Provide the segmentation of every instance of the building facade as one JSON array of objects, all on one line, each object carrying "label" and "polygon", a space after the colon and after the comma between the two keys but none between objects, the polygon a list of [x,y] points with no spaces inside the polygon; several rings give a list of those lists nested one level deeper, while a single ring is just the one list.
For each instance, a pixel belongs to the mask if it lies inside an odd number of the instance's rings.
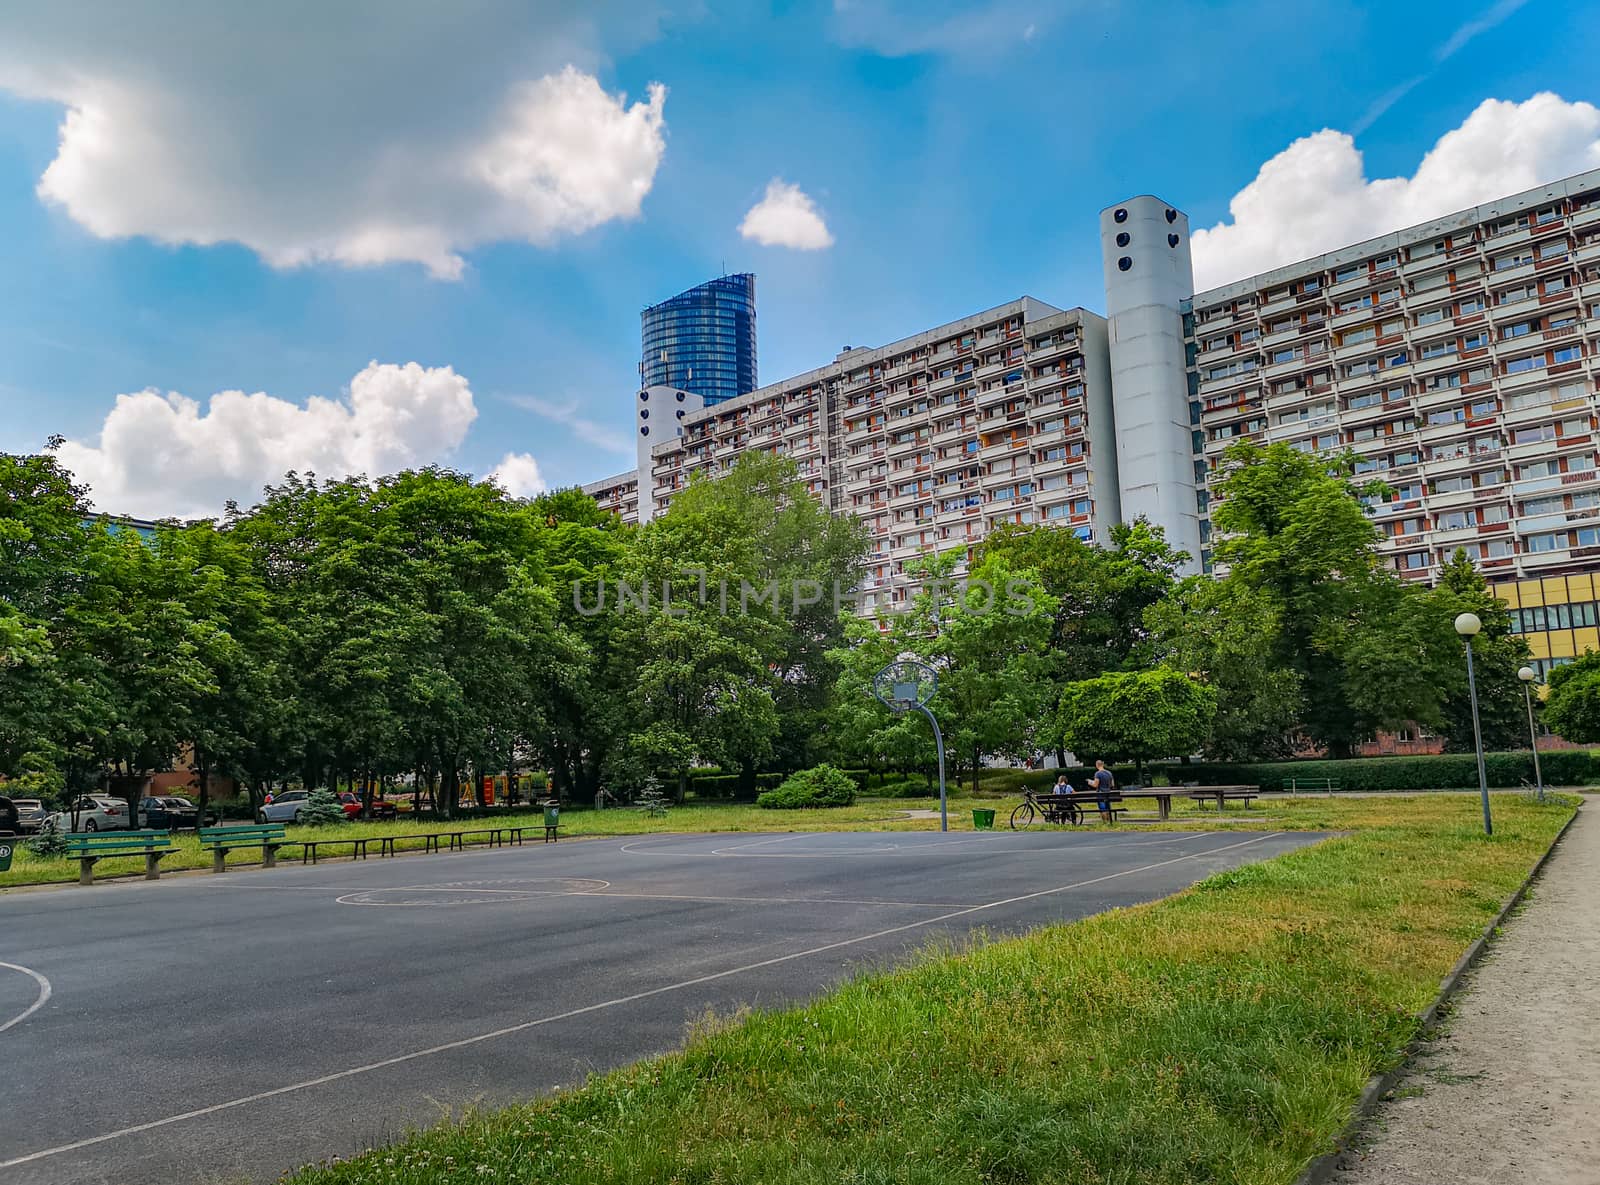
[{"label": "building facade", "polygon": [[792,457],[812,494],[833,511],[855,514],[868,527],[872,548],[858,606],[867,614],[904,605],[911,587],[904,575],[906,561],[928,552],[970,549],[999,523],[1058,523],[1087,540],[1101,539],[1120,515],[1105,319],[1081,309],[1062,310],[1025,297],[885,346],[845,349],[828,365],[720,404],[685,413],[680,432],[653,445],[639,476],[641,517],[661,511],[696,472],[724,473],[745,450],[756,449]]},{"label": "building facade", "polygon": [[697,472],[720,473],[751,447],[793,456],[813,493],[831,509],[861,517],[874,541],[863,611],[891,609],[910,595],[904,563],[928,551],[971,548],[1000,522],[1059,524],[1100,542],[1115,522],[1146,516],[1209,571],[1211,487],[1226,449],[1237,440],[1283,441],[1309,452],[1356,450],[1361,474],[1383,479],[1390,493],[1368,501],[1386,559],[1403,578],[1428,582],[1456,549],[1464,547],[1510,608],[1542,671],[1600,643],[1600,181],[1600,169],[1203,292],[1194,293],[1187,216],[1148,194],[1107,208],[1100,217],[1106,316],[1024,297],[881,347],[845,350],[825,367],[716,402],[658,371],[639,390],[639,469],[584,488],[628,520],[647,521]]},{"label": "building facade", "polygon": [[1209,483],[1226,448],[1237,440],[1284,441],[1307,451],[1356,450],[1360,474],[1382,479],[1391,492],[1368,502],[1388,562],[1405,578],[1427,582],[1462,547],[1512,608],[1542,670],[1599,644],[1592,573],[1600,570],[1600,520],[1596,404],[1600,341],[1600,171],[1593,171],[1205,292],[1185,304],[1193,377],[1197,494],[1206,536]]},{"label": "building facade", "polygon": [[749,273],[718,277],[641,311],[640,388],[669,387],[697,394],[708,406],[743,395],[757,387],[755,276]]}]

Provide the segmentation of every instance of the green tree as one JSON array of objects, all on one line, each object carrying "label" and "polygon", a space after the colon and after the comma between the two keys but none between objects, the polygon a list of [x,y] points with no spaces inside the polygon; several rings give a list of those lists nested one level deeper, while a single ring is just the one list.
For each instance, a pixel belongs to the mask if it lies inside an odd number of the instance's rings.
[{"label": "green tree", "polygon": [[1517,672],[1531,656],[1524,638],[1512,633],[1512,621],[1504,603],[1492,595],[1487,582],[1464,550],[1458,550],[1442,568],[1434,588],[1418,597],[1428,632],[1430,652],[1436,656],[1434,677],[1441,693],[1439,717],[1428,723],[1442,734],[1449,750],[1471,752],[1474,745],[1463,645],[1454,628],[1455,617],[1464,612],[1476,614],[1483,626],[1472,645],[1484,744],[1489,750],[1524,748],[1528,740],[1523,692]]},{"label": "green tree", "polygon": [[1014,568],[1004,554],[985,554],[962,576],[957,575],[964,553],[948,552],[907,563],[907,575],[922,582],[906,613],[895,618],[890,629],[897,654],[912,654],[934,668],[940,684],[931,708],[940,721],[948,754],[957,773],[969,772],[976,792],[984,758],[992,754],[1020,760],[1036,754],[1054,742],[1046,726],[1054,693],[1048,677],[1050,633],[1056,610],[1055,598],[1036,583],[1030,571]]},{"label": "green tree", "polygon": [[1600,654],[1590,650],[1574,662],[1553,668],[1548,677],[1549,690],[1542,714],[1544,723],[1566,740],[1581,743],[1600,743]]},{"label": "green tree", "polygon": [[1158,668],[1145,671],[1115,672],[1068,685],[1063,692],[1058,722],[1063,744],[1082,760],[1135,761],[1141,781],[1146,760],[1186,756],[1198,749],[1210,732],[1219,697],[1216,690],[1172,669]]},{"label": "green tree", "polygon": [[1301,710],[1300,677],[1294,670],[1278,665],[1276,643],[1280,628],[1278,612],[1263,595],[1240,582],[1196,575],[1180,583],[1169,597],[1147,610],[1152,655],[1165,665],[1203,681],[1218,694],[1211,730],[1200,746],[1208,758],[1226,761],[1246,761],[1290,757]]},{"label": "green tree", "polygon": [[1227,577],[1261,599],[1279,623],[1272,651],[1272,666],[1295,673],[1302,697],[1301,730],[1335,756],[1348,756],[1354,745],[1377,730],[1413,721],[1427,723],[1440,717],[1440,691],[1434,676],[1435,659],[1414,591],[1381,565],[1376,549],[1377,535],[1359,500],[1382,487],[1354,483],[1355,455],[1313,456],[1282,443],[1261,447],[1245,441],[1228,449],[1216,488],[1219,499],[1212,512],[1215,560]]}]

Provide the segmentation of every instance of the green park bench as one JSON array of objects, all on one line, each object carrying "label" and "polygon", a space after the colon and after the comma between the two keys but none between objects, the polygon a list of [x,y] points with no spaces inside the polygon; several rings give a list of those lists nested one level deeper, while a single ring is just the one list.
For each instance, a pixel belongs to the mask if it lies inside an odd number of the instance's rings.
[{"label": "green park bench", "polygon": [[170,833],[156,830],[133,830],[135,831],[67,833],[65,855],[80,860],[80,884],[88,885],[94,883],[94,865],[100,858],[143,854],[145,858],[145,879],[159,880],[161,858],[175,851]]},{"label": "green park bench", "polygon": [[261,848],[263,866],[269,868],[275,866],[277,849],[287,843],[284,824],[266,824],[262,825],[245,825],[199,829],[199,836],[202,849],[211,851],[213,873],[225,872],[228,852],[244,848]]}]

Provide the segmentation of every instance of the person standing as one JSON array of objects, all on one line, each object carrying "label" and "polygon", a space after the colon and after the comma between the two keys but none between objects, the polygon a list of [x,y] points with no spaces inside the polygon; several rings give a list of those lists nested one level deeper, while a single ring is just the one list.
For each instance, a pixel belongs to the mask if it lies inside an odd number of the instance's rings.
[{"label": "person standing", "polygon": [[1096,793],[1097,805],[1103,822],[1111,823],[1111,797],[1115,789],[1115,778],[1102,759],[1095,762],[1095,771],[1092,777],[1093,787]]}]

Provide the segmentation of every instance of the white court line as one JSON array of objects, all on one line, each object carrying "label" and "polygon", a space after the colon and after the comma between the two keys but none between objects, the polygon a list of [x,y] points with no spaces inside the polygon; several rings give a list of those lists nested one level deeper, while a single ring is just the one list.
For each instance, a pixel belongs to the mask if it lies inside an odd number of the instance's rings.
[{"label": "white court line", "polygon": [[433,1046],[223,1102],[115,1130],[110,1132],[1,1161],[0,1169],[10,1168],[181,1122],[245,1106],[427,1057],[460,1049],[546,1025],[803,958],[883,938],[952,919],[1084,887],[1259,843],[1284,833],[1272,832],[1222,848],[1212,849],[1061,886],[965,908],[843,940],[650,989]]},{"label": "white court line", "polygon": [[[735,849],[759,845],[745,844],[710,850],[679,850],[683,846],[657,842],[670,837],[652,837],[624,843],[617,849],[620,853],[702,859],[721,858],[841,859],[948,850],[953,847],[993,844],[993,837],[973,837],[912,843],[892,842],[849,850],[813,852],[743,852]],[[1174,838],[1116,840],[1075,845],[1071,848],[1019,848],[1005,849],[1009,854],[1062,852],[1067,853],[1116,847],[1136,847],[1178,844],[1213,835],[1229,835],[1237,832],[1202,831],[1187,833],[1154,833]],[[813,838],[833,834],[906,834],[889,832],[879,833],[851,832],[846,833],[806,832],[783,837],[787,839]],[[693,840],[707,838],[703,835],[688,833],[670,838]]]},{"label": "white court line", "polygon": [[52,987],[49,980],[43,975],[27,967],[7,962],[0,962],[0,966],[31,977],[38,984],[38,995],[33,1003],[16,1016],[0,1025],[0,1033],[20,1023],[42,1007],[52,996]]}]

